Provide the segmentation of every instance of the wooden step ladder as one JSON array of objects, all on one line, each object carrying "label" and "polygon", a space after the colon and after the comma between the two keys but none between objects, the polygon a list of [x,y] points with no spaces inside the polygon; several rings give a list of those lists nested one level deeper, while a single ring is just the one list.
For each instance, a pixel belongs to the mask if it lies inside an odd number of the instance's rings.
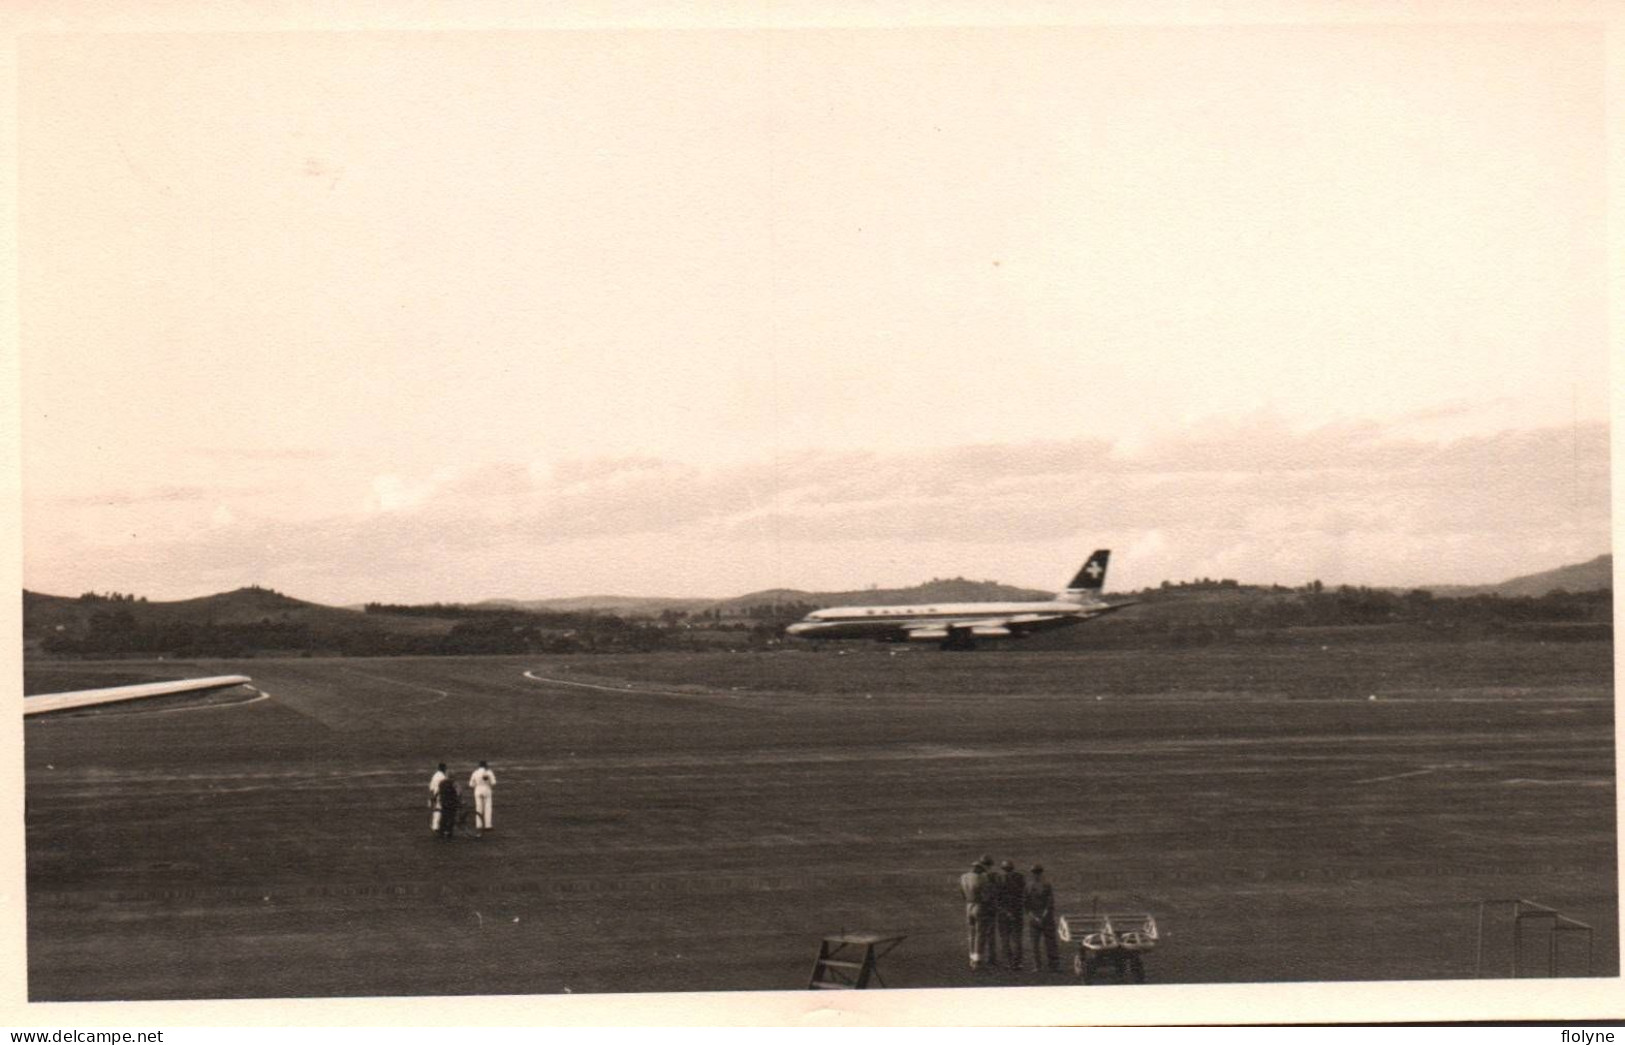
[{"label": "wooden step ladder", "polygon": [[844,931],[823,938],[809,983],[809,989],[866,989],[872,976],[881,987],[886,986],[877,968],[878,960],[897,946],[906,936]]}]

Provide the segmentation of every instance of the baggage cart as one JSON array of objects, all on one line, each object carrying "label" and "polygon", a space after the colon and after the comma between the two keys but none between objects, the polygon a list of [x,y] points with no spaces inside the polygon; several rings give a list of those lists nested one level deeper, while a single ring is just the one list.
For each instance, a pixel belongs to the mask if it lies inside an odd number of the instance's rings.
[{"label": "baggage cart", "polygon": [[1096,982],[1104,969],[1111,966],[1119,983],[1143,983],[1145,978],[1143,955],[1155,949],[1160,938],[1154,915],[1145,912],[1097,912],[1086,914],[1067,914],[1060,918],[1058,929],[1059,940],[1073,949],[1072,968],[1074,974],[1086,985]]}]

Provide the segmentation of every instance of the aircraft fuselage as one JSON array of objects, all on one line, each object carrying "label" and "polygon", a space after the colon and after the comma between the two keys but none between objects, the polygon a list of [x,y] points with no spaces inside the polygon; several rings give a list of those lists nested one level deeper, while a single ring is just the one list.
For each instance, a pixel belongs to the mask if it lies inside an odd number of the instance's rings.
[{"label": "aircraft fuselage", "polygon": [[1128,604],[1108,604],[1098,598],[1104,583],[1109,550],[1096,550],[1062,593],[1050,601],[947,603],[889,606],[884,605],[836,607],[816,610],[786,629],[787,636],[808,639],[870,639],[889,642],[932,641],[941,643],[947,648],[969,648],[976,639],[1015,637],[1077,624]]}]

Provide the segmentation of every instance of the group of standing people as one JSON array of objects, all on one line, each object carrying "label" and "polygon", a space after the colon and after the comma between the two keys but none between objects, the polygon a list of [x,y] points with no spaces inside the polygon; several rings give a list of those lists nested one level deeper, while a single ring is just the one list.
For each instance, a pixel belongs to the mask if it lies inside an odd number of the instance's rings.
[{"label": "group of standing people", "polygon": [[996,865],[991,856],[984,856],[960,877],[960,887],[965,900],[970,969],[975,970],[996,967],[1002,963],[1012,970],[1022,970],[1024,962],[1023,933],[1030,935],[1034,969],[1059,970],[1058,926],[1053,887],[1043,876],[1043,865],[1033,864],[1026,875],[1016,869],[1014,861],[1007,859]]},{"label": "group of standing people", "polygon": [[[444,762],[439,764],[429,783],[431,822],[431,831],[446,840],[452,839],[462,808],[462,797]],[[482,831],[490,831],[493,827],[493,792],[496,778],[486,761],[481,760],[469,779],[468,786],[473,796],[474,809]]]}]

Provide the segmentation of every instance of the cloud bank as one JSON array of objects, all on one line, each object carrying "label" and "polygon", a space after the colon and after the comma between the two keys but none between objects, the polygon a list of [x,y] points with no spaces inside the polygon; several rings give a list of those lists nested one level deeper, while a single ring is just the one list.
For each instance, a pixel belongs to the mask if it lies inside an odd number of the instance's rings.
[{"label": "cloud bank", "polygon": [[136,520],[146,502],[198,501],[198,524],[186,534],[142,539],[139,526],[120,526],[99,537],[45,523],[26,532],[28,584],[46,591],[112,587],[170,598],[253,582],[323,601],[532,597],[614,591],[642,594],[734,594],[759,587],[851,587],[961,573],[1049,587],[1093,546],[1119,549],[1114,587],[1136,587],[1196,575],[1232,576],[1247,582],[1408,584],[1484,582],[1591,557],[1609,549],[1609,445],[1606,425],[1520,430],[1452,440],[1410,438],[1371,422],[1299,430],[1269,415],[1197,425],[1133,448],[1098,439],[974,445],[912,453],[798,451],[713,469],[650,456],[573,460],[545,469],[503,460],[425,476],[377,476],[359,498],[360,509],[305,523],[280,520],[274,495],[224,513],[192,489],[122,495],[97,502]]}]

